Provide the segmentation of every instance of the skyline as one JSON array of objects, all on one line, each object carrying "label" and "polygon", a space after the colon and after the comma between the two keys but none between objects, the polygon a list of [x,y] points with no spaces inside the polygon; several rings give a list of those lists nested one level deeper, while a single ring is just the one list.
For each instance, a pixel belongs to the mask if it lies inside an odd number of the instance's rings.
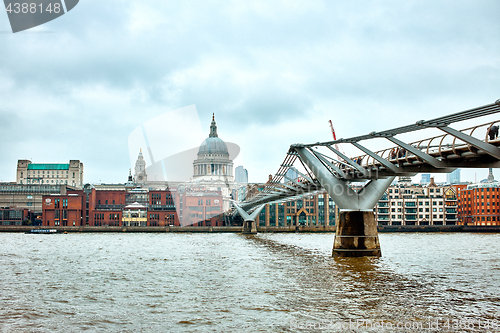
[{"label": "skyline", "polygon": [[[488,0],[475,5],[467,2],[367,3],[361,5],[318,1],[305,4],[298,2],[269,3],[263,2],[219,4],[214,2],[173,4],[160,1],[145,3],[109,1],[103,3],[87,0],[62,17],[29,31],[11,34],[6,11],[0,12],[0,122],[3,126],[0,137],[3,155],[0,161],[0,181],[15,181],[16,160],[27,158],[36,163],[55,163],[78,159],[84,163],[85,182],[125,183],[133,156],[129,155],[127,140],[133,130],[151,119],[180,108],[195,105],[199,116],[199,145],[208,134],[211,116],[215,113],[221,139],[239,145],[240,153],[234,161],[235,167],[241,165],[248,170],[250,182],[265,182],[268,175],[276,172],[290,144],[332,140],[328,120],[332,120],[338,137],[348,137],[391,128],[491,103],[500,97],[498,90],[500,75],[500,43],[498,39],[500,4]],[[462,180],[479,181],[487,177],[487,170],[462,170]],[[445,174],[436,176],[436,182],[445,181]]]}]

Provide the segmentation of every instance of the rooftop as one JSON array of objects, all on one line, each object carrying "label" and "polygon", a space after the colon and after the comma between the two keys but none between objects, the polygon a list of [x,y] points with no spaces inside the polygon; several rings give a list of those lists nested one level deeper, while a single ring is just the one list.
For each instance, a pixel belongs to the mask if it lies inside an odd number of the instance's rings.
[{"label": "rooftop", "polygon": [[28,170],[69,170],[69,168],[70,164],[50,164],[46,163],[42,164],[34,163],[32,163],[28,165]]}]

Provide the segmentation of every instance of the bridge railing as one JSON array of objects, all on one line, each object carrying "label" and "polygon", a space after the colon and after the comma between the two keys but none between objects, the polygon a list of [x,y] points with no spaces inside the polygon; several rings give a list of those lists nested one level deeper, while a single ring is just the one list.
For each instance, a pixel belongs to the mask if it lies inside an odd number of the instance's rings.
[{"label": "bridge railing", "polygon": [[[446,157],[454,154],[460,156],[465,149],[474,154],[478,151],[476,148],[451,135],[446,133],[441,135],[424,139],[410,143],[410,145],[415,147],[429,155],[434,156]],[[397,146],[393,146],[376,152],[374,153],[390,162],[396,164],[405,163],[403,162],[411,163],[411,160],[421,160],[420,158],[411,153]],[[496,138],[490,142],[488,134],[490,128],[494,125],[500,123],[500,119],[464,129],[460,132],[484,141],[498,145],[500,140]],[[367,167],[380,166],[380,163],[368,154],[354,156],[352,159],[356,161],[362,166]],[[337,162],[333,163],[344,170],[347,167],[354,170],[353,168],[342,163]]]}]

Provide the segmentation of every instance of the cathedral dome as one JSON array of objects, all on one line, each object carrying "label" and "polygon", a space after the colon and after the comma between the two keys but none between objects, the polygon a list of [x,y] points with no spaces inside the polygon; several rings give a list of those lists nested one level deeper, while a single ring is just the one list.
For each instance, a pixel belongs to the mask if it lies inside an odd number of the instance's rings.
[{"label": "cathedral dome", "polygon": [[210,137],[203,141],[203,142],[200,146],[198,153],[199,155],[202,154],[218,154],[229,155],[227,147],[223,140],[217,137]]},{"label": "cathedral dome", "polygon": [[193,180],[198,181],[208,181],[233,182],[234,178],[233,169],[233,164],[229,157],[228,147],[225,142],[218,137],[217,132],[217,128],[214,115],[211,124],[209,137],[203,141],[198,150],[198,158],[193,163]]}]

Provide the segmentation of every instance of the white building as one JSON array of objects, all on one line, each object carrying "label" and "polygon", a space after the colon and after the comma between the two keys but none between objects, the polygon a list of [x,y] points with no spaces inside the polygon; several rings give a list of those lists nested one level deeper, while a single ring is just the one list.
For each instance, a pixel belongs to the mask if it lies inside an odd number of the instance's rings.
[{"label": "white building", "polygon": [[32,185],[30,184],[43,185],[68,185],[76,187],[83,187],[83,164],[78,160],[70,160],[68,164],[60,163],[33,163],[29,160],[18,160],[16,180],[17,184],[25,184]]},{"label": "white building", "polygon": [[430,183],[427,187],[415,186],[390,186],[386,192],[379,201],[375,209],[375,214],[379,224],[384,225],[455,225],[457,222],[457,196],[455,188],[451,187],[440,187],[435,184],[432,177]]}]

